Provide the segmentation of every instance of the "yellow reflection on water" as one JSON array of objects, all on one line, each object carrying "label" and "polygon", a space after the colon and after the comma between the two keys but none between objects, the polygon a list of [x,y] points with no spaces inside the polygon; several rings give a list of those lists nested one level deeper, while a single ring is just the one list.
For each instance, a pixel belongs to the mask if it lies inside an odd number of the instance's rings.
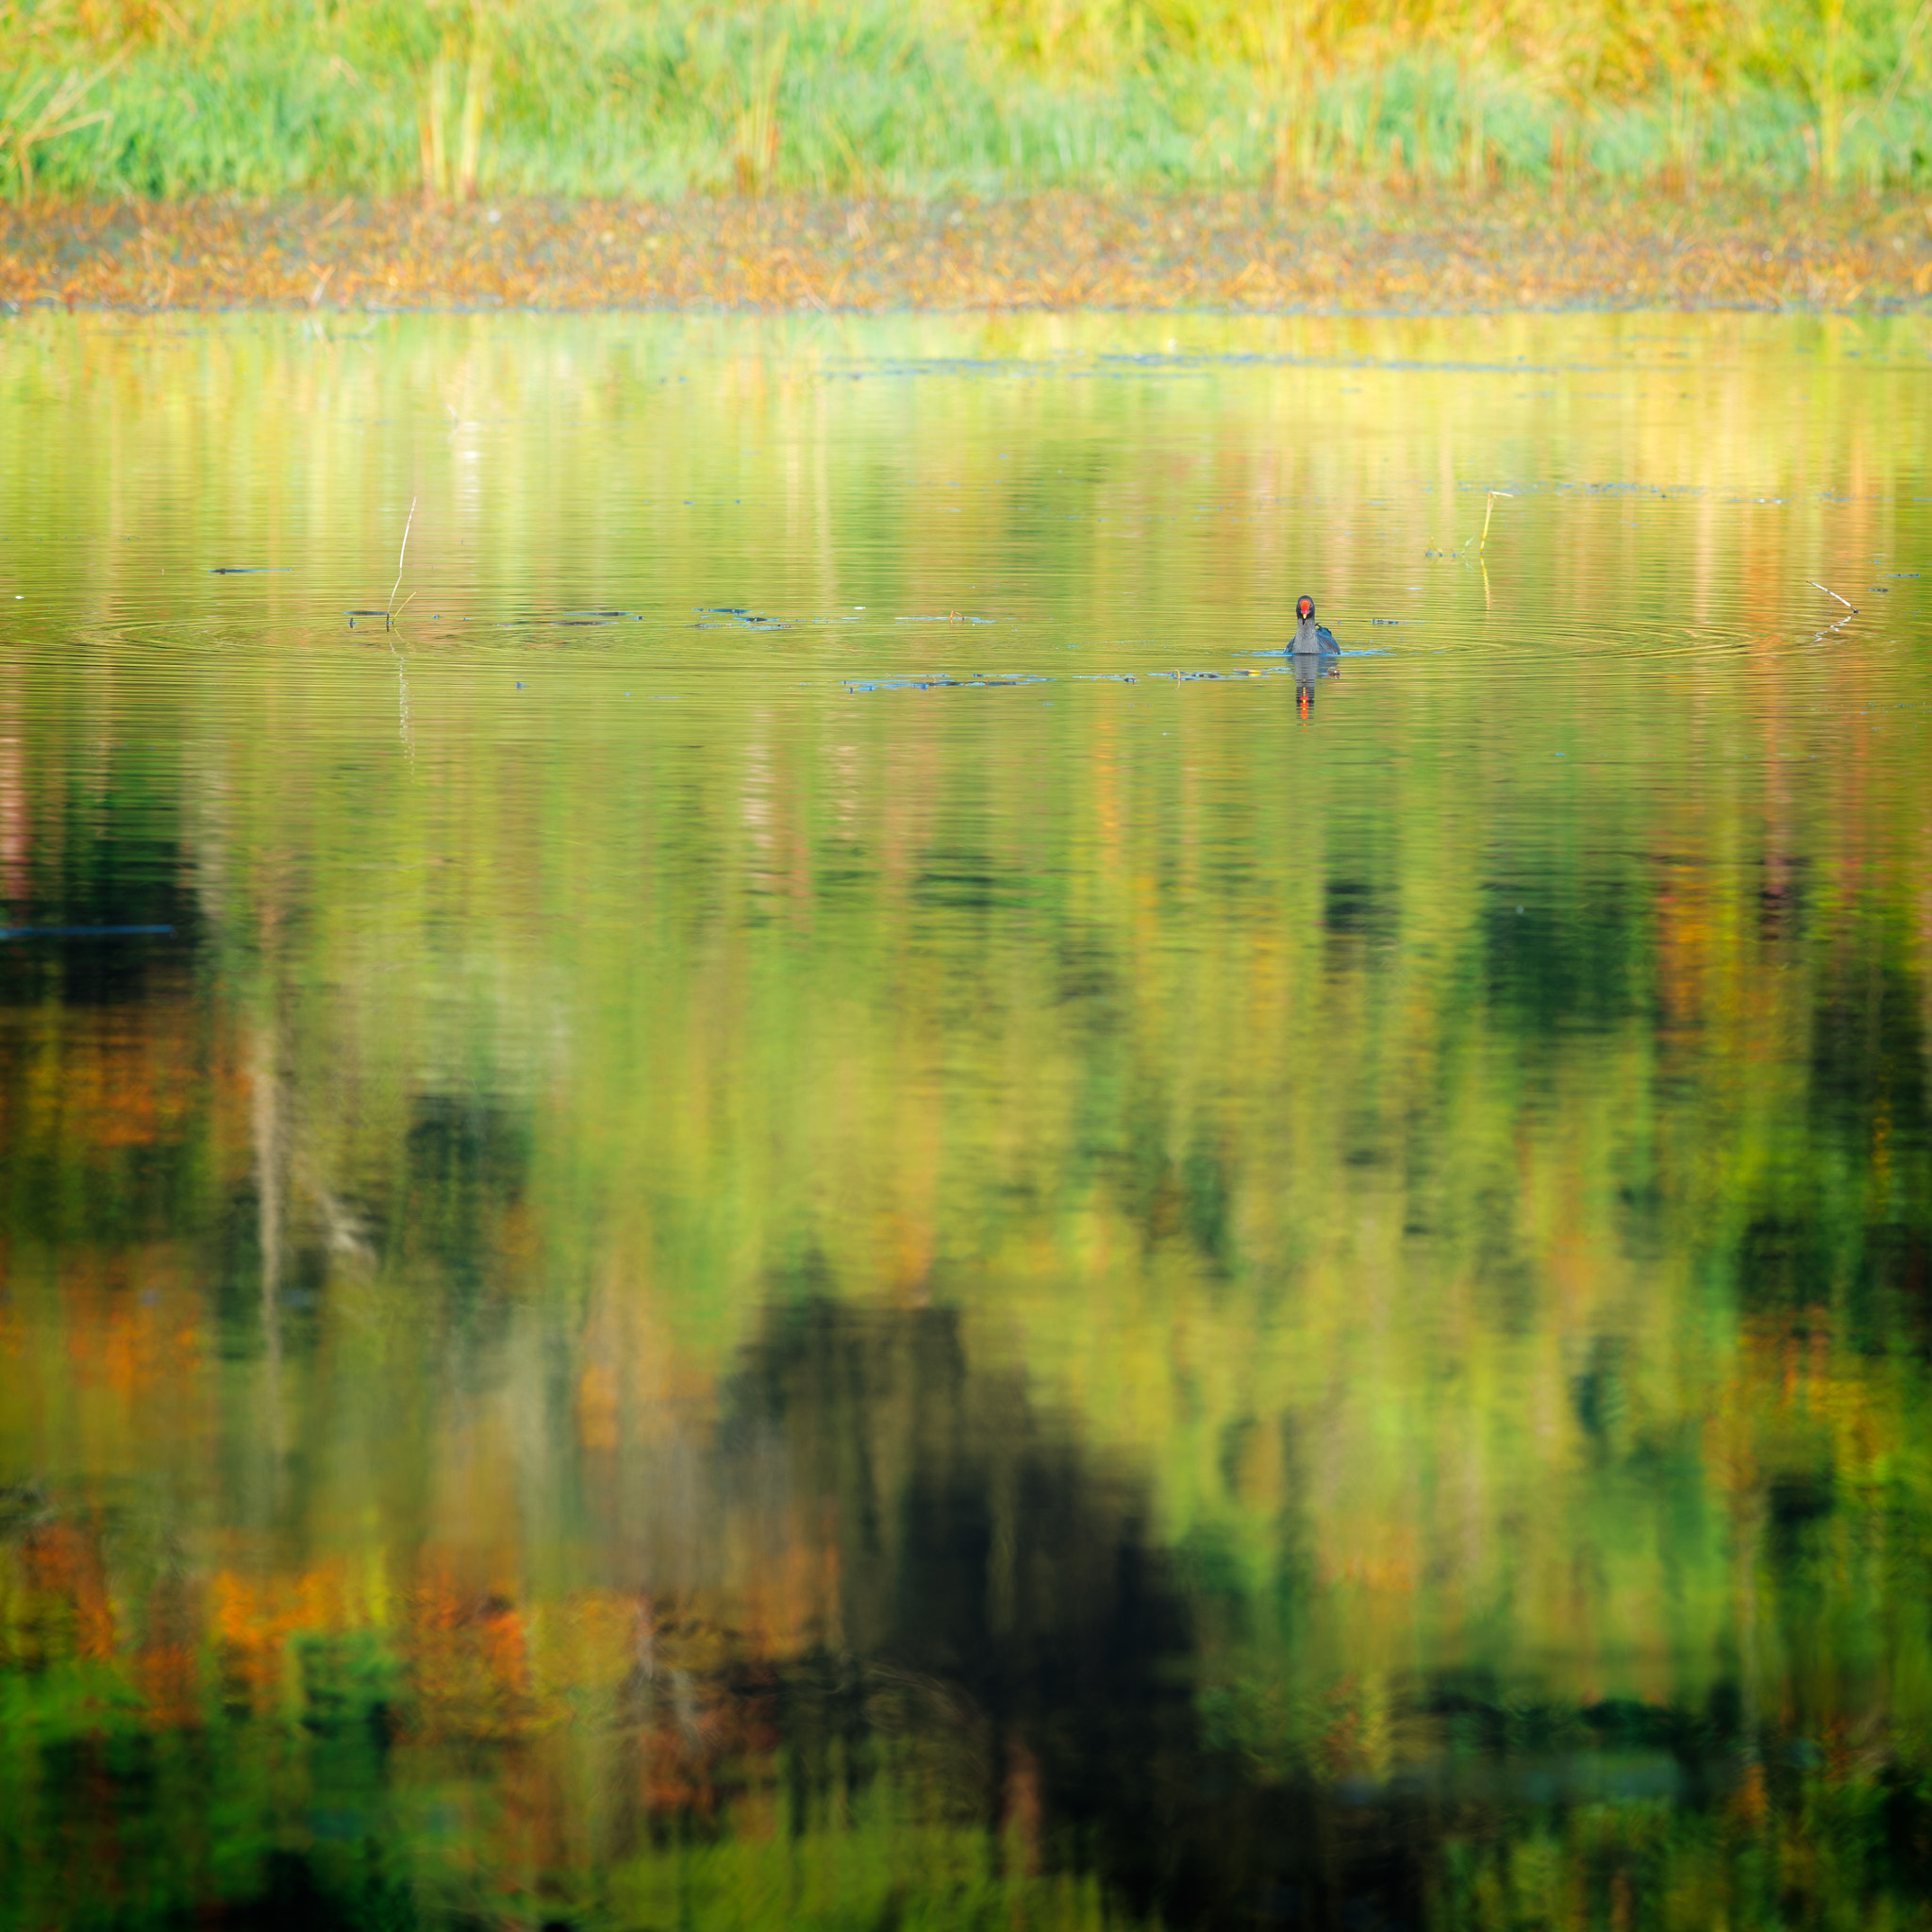
[{"label": "yellow reflection on water", "polygon": [[[1835,1909],[1913,1893],[1911,1862],[1863,1827],[1926,1767],[1924,1366],[1932,1208],[1927,1030],[1927,347],[1924,321],[1635,316],[1448,322],[1055,317],[775,324],[725,319],[15,320],[1,338],[0,877],[5,1296],[0,1302],[0,1666],[20,1922],[250,1907],[353,1923],[807,1923],[1339,1918],[1353,1908],[1586,1924],[1621,1883],[1689,1924],[1800,1890]],[[1346,652],[1303,709],[1283,647],[1304,589]]]}]

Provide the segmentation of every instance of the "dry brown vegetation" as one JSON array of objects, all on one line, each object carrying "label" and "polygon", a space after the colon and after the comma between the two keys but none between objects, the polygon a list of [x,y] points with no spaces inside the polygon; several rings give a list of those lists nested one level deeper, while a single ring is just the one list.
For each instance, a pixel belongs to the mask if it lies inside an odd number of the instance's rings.
[{"label": "dry brown vegetation", "polygon": [[1516,306],[1859,307],[1899,305],[1932,293],[1932,209],[1857,198],[1661,198],[1518,192],[1478,201],[1368,192],[1285,203],[1254,192],[1182,200],[1054,193],[1010,201],[913,204],[791,198],[674,204],[506,202],[486,208],[425,209],[412,200],[311,202],[261,208],[228,202],[70,206],[0,217],[0,299],[15,305],[350,309],[458,307],[558,308],[940,309],[1091,307],[1457,310]]}]

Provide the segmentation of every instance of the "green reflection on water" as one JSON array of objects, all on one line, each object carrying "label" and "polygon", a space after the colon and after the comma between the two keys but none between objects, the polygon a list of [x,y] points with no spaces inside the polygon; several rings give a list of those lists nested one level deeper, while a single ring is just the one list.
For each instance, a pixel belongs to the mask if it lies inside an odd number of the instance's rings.
[{"label": "green reflection on water", "polygon": [[[1909,1924],[1932,1882],[1927,981],[1927,337],[1924,322],[1542,317],[1454,323],[1045,318],[784,325],[656,319],[336,322],[15,319],[0,336],[0,882],[8,928],[165,924],[166,936],[19,938],[0,949],[5,1294],[0,1304],[0,1908],[13,1924]],[[1280,647],[1303,589],[1352,652],[1302,711]]]}]

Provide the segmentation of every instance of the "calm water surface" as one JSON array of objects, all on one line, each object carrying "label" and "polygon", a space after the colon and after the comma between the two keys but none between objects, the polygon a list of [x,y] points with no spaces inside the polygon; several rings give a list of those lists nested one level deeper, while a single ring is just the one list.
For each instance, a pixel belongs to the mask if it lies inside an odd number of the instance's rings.
[{"label": "calm water surface", "polygon": [[[9,1926],[1723,1926],[1924,1924],[1932,1851],[1932,323],[1728,317],[1397,321],[66,318],[0,322],[0,1922]],[[1302,677],[1280,654],[1304,590],[1343,644],[1339,676]]]}]

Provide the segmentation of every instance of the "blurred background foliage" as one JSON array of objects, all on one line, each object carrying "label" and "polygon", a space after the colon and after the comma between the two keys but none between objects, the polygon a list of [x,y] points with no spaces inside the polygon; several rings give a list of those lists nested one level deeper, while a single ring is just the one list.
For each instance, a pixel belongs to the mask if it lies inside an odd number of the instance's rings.
[{"label": "blurred background foliage", "polygon": [[1606,177],[1690,189],[1701,179],[1880,188],[1932,174],[1932,7],[1924,0],[965,0],[911,9],[873,0],[730,8],[678,0],[0,0],[0,148],[12,192],[154,195],[321,191],[667,195],[791,189],[841,194],[1003,193],[1058,184],[1180,189],[1269,180],[1285,195],[1348,179],[1477,192],[1501,182]]}]

